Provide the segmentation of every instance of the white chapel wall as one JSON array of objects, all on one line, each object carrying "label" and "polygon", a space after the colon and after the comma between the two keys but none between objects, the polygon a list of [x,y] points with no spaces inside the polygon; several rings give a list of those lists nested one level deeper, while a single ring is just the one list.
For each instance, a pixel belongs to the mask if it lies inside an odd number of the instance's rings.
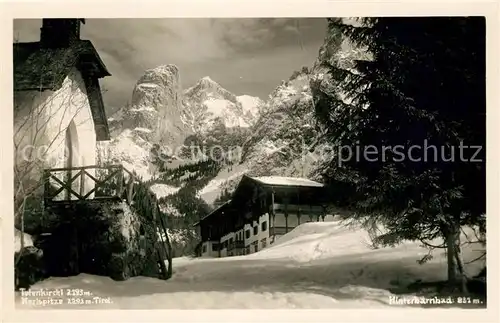
[{"label": "white chapel wall", "polygon": [[[66,142],[66,129],[70,126],[73,137],[72,144],[75,156],[72,162],[73,166],[96,165],[96,133],[84,82],[80,72],[75,67],[66,77],[61,88],[56,91],[18,91],[14,93],[14,106],[15,110],[14,129],[14,140],[17,147],[14,152],[16,163],[36,163],[41,167],[35,167],[30,175],[33,179],[40,178],[42,168],[58,168],[66,167],[65,158]],[[85,184],[84,192],[88,192],[93,186],[93,181],[87,177]]]}]

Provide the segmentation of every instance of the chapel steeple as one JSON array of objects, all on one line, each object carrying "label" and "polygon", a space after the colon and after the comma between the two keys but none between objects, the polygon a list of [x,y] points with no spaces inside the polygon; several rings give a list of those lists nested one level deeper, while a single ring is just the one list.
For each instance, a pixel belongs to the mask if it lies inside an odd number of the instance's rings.
[{"label": "chapel steeple", "polygon": [[80,18],[78,19],[54,18],[48,19],[43,19],[40,38],[40,42],[42,47],[49,48],[63,48],[68,47],[74,42],[80,40],[80,24],[85,23],[85,19]]}]

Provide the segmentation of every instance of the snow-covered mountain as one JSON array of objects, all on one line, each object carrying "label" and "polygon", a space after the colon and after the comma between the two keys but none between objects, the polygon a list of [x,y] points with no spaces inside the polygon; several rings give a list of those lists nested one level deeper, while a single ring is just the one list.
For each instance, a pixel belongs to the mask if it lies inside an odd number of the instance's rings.
[{"label": "snow-covered mountain", "polygon": [[[155,180],[154,192],[161,198],[162,208],[169,211],[169,221],[181,235],[189,236],[188,249],[180,243],[181,254],[196,244],[190,223],[194,222],[215,203],[225,199],[230,195],[243,175],[258,176],[289,176],[315,179],[315,172],[322,161],[318,152],[327,145],[322,138],[323,131],[316,123],[314,107],[315,98],[314,87],[332,85],[324,63],[335,64],[352,64],[353,59],[362,57],[362,52],[328,34],[316,60],[309,66],[290,73],[290,77],[275,88],[265,101],[248,95],[236,96],[209,77],[203,77],[192,86],[183,91],[180,82],[179,70],[171,64],[146,71],[135,87],[131,104],[117,112],[110,120],[113,130],[113,140],[108,145],[106,160],[121,163],[146,179]],[[229,151],[235,151],[237,159],[215,161],[186,157],[183,150],[174,150],[185,144],[206,147],[218,146]],[[169,160],[158,161],[155,151],[163,152]]]},{"label": "snow-covered mountain", "polygon": [[174,65],[163,65],[152,69],[147,70],[135,85],[132,95],[131,103],[119,110],[108,119],[112,138],[110,142],[101,143],[99,147],[99,154],[102,160],[111,163],[120,163],[132,171],[136,172],[145,179],[150,179],[156,171],[151,164],[151,157],[150,152],[154,144],[173,149],[181,145],[190,132],[189,128],[181,121],[182,107],[182,90],[180,82],[179,69]]},{"label": "snow-covered mountain", "polygon": [[236,98],[241,105],[242,107],[245,118],[249,120],[251,124],[252,124],[255,119],[259,116],[261,107],[264,105],[264,101],[257,97],[252,96],[248,95],[241,95],[236,97]]},{"label": "snow-covered mountain", "polygon": [[245,140],[238,165],[231,165],[222,169],[219,175],[210,181],[208,185],[199,192],[199,196],[209,203],[213,203],[217,196],[226,191],[231,192],[244,174],[252,176],[281,176],[310,177],[315,164],[313,153],[318,141],[318,131],[315,127],[313,104],[310,85],[312,75],[308,68],[304,68],[292,74],[289,80],[283,82],[269,95],[268,99],[261,109],[260,114],[251,129],[249,137]]},{"label": "snow-covered mountain", "polygon": [[204,134],[211,130],[216,124],[218,118],[226,128],[245,128],[250,126],[258,114],[259,108],[263,103],[259,98],[246,95],[237,96],[225,89],[219,84],[207,76],[202,78],[193,86],[184,91],[183,104],[184,104],[183,117],[183,122],[195,133]]},{"label": "snow-covered mountain", "polygon": [[[323,130],[316,123],[314,112],[314,105],[320,98],[316,96],[316,88],[329,90],[336,87],[337,80],[332,80],[328,72],[328,65],[350,68],[354,72],[354,60],[371,58],[364,48],[358,48],[344,39],[334,30],[330,29],[327,33],[323,44],[319,49],[317,58],[313,63],[311,68],[304,67],[300,70],[291,73],[289,80],[283,81],[269,96],[267,100],[260,110],[259,115],[251,129],[250,135],[244,143],[239,165],[224,168],[217,177],[211,180],[208,185],[200,191],[200,195],[206,202],[211,203],[221,194],[232,191],[243,174],[258,176],[287,176],[311,178],[316,179],[316,172],[326,156],[322,152],[328,152],[328,143],[323,140]],[[338,95],[345,96],[339,89]]]},{"label": "snow-covered mountain", "polygon": [[112,138],[111,142],[99,143],[99,155],[102,161],[113,163],[121,163],[130,170],[134,171],[144,179],[151,179],[158,175],[158,168],[150,163],[153,159],[151,151],[155,145],[159,146],[161,151],[172,158],[172,167],[189,161],[182,161],[176,160],[177,154],[187,138],[191,135],[195,134],[209,138],[221,123],[227,131],[236,132],[241,129],[248,129],[255,121],[264,102],[260,98],[247,95],[237,96],[223,88],[209,77],[203,77],[193,86],[183,90],[180,81],[179,69],[173,64],[155,67],[146,71],[136,84],[132,94],[131,103],[120,109],[108,119]]}]

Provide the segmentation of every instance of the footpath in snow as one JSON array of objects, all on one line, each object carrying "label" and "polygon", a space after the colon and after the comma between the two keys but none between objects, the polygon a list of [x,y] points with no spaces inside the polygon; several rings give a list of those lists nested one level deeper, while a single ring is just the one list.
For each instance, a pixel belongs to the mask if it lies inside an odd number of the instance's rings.
[{"label": "footpath in snow", "polygon": [[[60,278],[50,278],[33,286],[31,290],[67,288],[79,289],[93,294],[80,297],[81,301],[93,304],[73,304],[47,305],[42,308],[133,309],[212,309],[230,308],[234,309],[309,308],[368,308],[392,306],[401,307],[405,305],[391,305],[391,297],[397,296],[388,291],[394,288],[408,285],[418,279],[430,281],[446,279],[446,260],[444,256],[436,253],[434,259],[423,266],[415,262],[428,252],[412,242],[394,248],[373,249],[369,247],[370,240],[364,231],[351,229],[336,221],[303,224],[277,241],[273,246],[251,255],[209,259],[175,258],[173,264],[173,277],[167,281],[141,277],[136,277],[123,282],[116,282],[109,278],[83,274],[74,277]],[[474,263],[467,268],[472,276],[482,268],[483,263]],[[35,306],[24,304],[20,293],[16,293],[16,304],[22,308]],[[476,258],[476,251],[466,249],[463,254],[466,259]]]}]

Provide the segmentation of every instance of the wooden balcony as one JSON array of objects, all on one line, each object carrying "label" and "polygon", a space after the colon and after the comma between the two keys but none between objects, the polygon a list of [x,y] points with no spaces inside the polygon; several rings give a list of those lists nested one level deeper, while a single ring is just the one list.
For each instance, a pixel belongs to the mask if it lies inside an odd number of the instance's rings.
[{"label": "wooden balcony", "polygon": [[57,168],[44,170],[44,201],[46,205],[61,203],[72,203],[93,200],[126,200],[128,204],[132,203],[135,196],[135,192],[134,187],[140,182],[132,173],[120,165],[111,165],[109,166],[90,166],[66,168]]},{"label": "wooden balcony", "polygon": [[304,204],[306,205],[286,204],[288,205],[283,204],[275,203],[272,207],[275,213],[284,213],[286,209],[289,214],[298,214],[296,213],[305,214],[312,214],[310,215],[322,214],[324,211],[323,207],[318,205],[310,205]]}]

